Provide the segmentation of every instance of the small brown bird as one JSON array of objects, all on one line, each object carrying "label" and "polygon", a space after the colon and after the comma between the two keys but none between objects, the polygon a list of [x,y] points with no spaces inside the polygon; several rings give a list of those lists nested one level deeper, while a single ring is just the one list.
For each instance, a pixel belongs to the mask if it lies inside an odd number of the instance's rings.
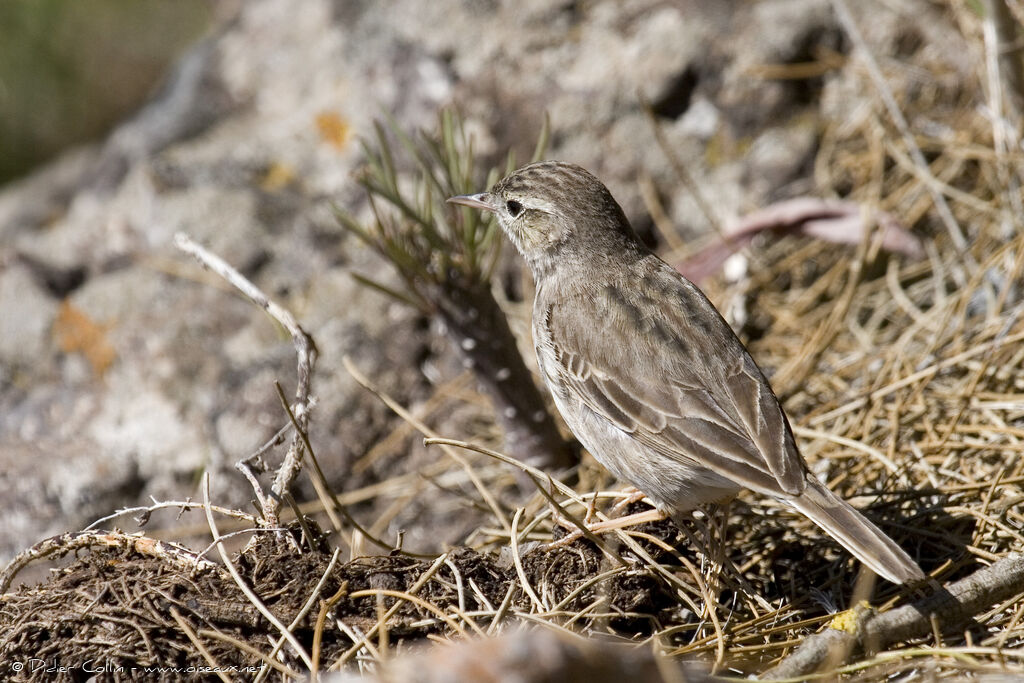
[{"label": "small brown bird", "polygon": [[583,168],[565,162],[547,161],[527,165],[499,181],[489,192],[453,197],[448,201],[493,212],[531,270],[537,286],[533,312],[533,334],[540,371],[563,418],[582,444],[613,474],[637,487],[661,510],[674,516],[706,503],[725,501],[744,488],[785,501],[817,524],[877,574],[897,584],[924,580],[923,571],[896,543],[861,514],[810,475],[776,395],[745,347],[703,292],[640,243],[619,205],[601,182]]}]

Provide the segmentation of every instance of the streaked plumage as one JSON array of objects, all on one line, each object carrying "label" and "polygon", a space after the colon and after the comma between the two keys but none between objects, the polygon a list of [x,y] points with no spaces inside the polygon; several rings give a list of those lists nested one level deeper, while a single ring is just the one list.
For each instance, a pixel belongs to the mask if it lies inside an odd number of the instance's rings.
[{"label": "streaked plumage", "polygon": [[885,534],[809,474],[784,413],[766,378],[723,318],[701,291],[641,244],[615,200],[599,180],[580,167],[562,162],[540,162],[524,167],[497,183],[490,192],[452,200],[496,212],[500,225],[527,261],[537,283],[532,325],[539,367],[561,414],[581,443],[612,473],[643,491],[657,506],[672,515],[688,511],[702,504],[728,499],[744,487],[787,502],[814,521],[878,574],[898,584],[925,578],[917,564]]}]

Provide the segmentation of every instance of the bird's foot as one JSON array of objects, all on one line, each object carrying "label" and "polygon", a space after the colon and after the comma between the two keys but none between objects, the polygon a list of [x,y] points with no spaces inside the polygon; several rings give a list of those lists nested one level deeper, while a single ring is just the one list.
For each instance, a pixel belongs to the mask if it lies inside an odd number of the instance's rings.
[{"label": "bird's foot", "polygon": [[641,501],[646,497],[644,493],[635,487],[628,486],[623,488],[619,493],[624,497],[611,508],[612,512],[617,514],[633,503]]}]

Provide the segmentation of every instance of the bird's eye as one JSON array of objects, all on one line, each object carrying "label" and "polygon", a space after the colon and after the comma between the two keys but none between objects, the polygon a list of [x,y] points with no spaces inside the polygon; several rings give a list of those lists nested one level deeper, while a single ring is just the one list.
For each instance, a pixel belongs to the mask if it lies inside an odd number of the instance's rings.
[{"label": "bird's eye", "polygon": [[522,204],[517,201],[513,200],[509,200],[506,204],[506,208],[510,215],[514,218],[518,217],[518,216],[523,210]]}]

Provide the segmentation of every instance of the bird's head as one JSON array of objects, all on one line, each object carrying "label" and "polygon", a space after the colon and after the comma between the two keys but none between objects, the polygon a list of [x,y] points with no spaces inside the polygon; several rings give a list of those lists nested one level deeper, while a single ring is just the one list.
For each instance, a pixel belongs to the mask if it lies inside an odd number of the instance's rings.
[{"label": "bird's head", "polygon": [[583,253],[589,257],[621,254],[623,250],[638,247],[639,243],[622,210],[606,187],[593,175],[578,165],[557,161],[543,161],[524,166],[497,182],[489,192],[451,197],[449,202],[494,212],[502,229],[517,248],[536,275],[539,270],[548,270],[553,264],[577,261]]}]

